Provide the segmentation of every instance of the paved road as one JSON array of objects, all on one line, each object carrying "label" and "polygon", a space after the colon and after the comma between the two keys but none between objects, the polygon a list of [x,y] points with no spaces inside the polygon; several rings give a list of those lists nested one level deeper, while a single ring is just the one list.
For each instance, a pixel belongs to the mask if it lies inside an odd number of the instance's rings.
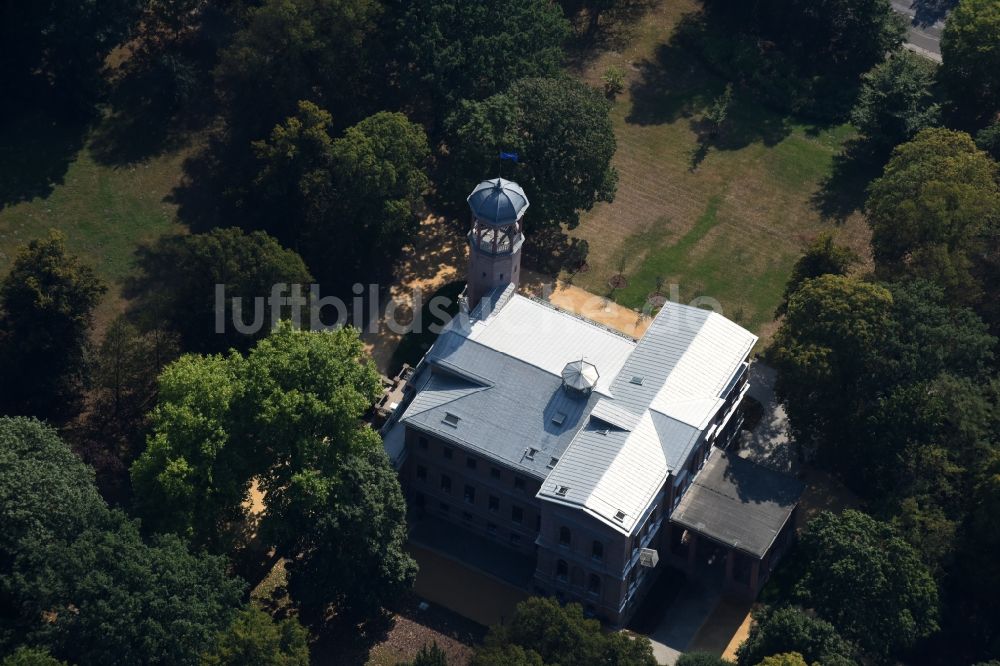
[{"label": "paved road", "polygon": [[944,22],[940,20],[929,26],[922,26],[914,24],[916,13],[915,9],[911,6],[911,0],[891,0],[893,8],[902,15],[906,16],[909,22],[907,41],[907,45],[910,49],[939,62],[941,61],[940,43]]}]

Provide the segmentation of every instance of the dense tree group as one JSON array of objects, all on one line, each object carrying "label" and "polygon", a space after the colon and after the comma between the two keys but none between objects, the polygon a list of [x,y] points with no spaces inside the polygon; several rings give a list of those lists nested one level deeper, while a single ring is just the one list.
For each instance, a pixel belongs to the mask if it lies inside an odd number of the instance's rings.
[{"label": "dense tree group", "polygon": [[416,565],[405,552],[405,506],[397,480],[376,433],[359,421],[379,393],[379,381],[353,328],[323,333],[302,332],[284,323],[246,355],[183,356],[163,370],[147,448],[131,467],[136,509],[152,531],[177,533],[224,553],[232,544],[231,526],[247,519],[246,498],[253,480],[267,499],[260,531],[282,553],[295,559],[289,566],[291,588],[302,608],[319,612],[332,603],[341,611],[370,616],[387,600],[410,586]]},{"label": "dense tree group", "polygon": [[15,258],[10,271],[0,283],[0,365],[5,376],[18,380],[0,382],[0,409],[3,413],[65,418],[72,411],[86,377],[85,361],[94,311],[106,289],[92,269],[67,252],[63,237],[54,231],[47,239],[32,240]]},{"label": "dense tree group", "polygon": [[191,553],[181,539],[170,534],[147,543],[141,539],[137,525],[120,512],[110,510],[98,494],[91,473],[49,427],[33,419],[0,417],[0,567],[0,587],[4,592],[0,606],[0,650],[7,652],[22,641],[49,649],[53,655],[80,664],[140,664],[164,660],[180,664],[198,664],[198,653],[210,644],[214,632],[225,626],[240,602],[244,583],[227,575],[222,558]]},{"label": "dense tree group", "polygon": [[638,666],[655,666],[651,643],[644,637],[632,637],[620,632],[604,633],[598,620],[585,618],[582,606],[572,603],[564,606],[552,599],[533,597],[518,604],[514,617],[506,624],[492,627],[483,647],[478,650],[472,660],[473,666],[540,666],[571,663],[576,664],[628,664]]}]

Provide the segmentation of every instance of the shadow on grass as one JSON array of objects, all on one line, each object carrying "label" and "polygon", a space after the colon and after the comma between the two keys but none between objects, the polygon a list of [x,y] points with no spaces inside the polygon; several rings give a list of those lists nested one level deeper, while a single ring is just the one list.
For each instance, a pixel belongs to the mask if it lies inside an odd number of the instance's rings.
[{"label": "shadow on grass", "polygon": [[4,120],[0,129],[0,209],[51,194],[55,187],[63,183],[69,167],[85,143],[89,126],[88,122],[59,119],[44,112],[30,111],[18,117]]},{"label": "shadow on grass", "polygon": [[633,106],[626,120],[630,124],[647,125],[670,123],[683,118],[690,119],[691,128],[698,137],[698,147],[692,155],[692,170],[697,167],[711,148],[719,150],[738,150],[757,142],[771,147],[786,138],[792,131],[791,116],[769,109],[745,90],[735,89],[729,102],[725,121],[719,126],[706,120],[705,114],[723,98],[727,89],[726,80],[704,64],[697,54],[701,42],[721,38],[713,34],[704,21],[685,18],[670,41],[658,48],[652,61],[646,60],[639,64],[641,78],[631,87]]},{"label": "shadow on grass", "polygon": [[[573,27],[573,32],[567,44],[568,59],[571,66],[581,67],[600,56],[602,51],[623,49],[633,38],[635,29],[647,12],[658,5],[660,0],[619,0],[613,3],[604,3],[585,0],[563,0],[560,4]],[[604,10],[593,7],[598,4],[612,5]]]},{"label": "shadow on grass", "polygon": [[133,164],[161,154],[167,151],[179,148],[186,144],[186,136],[182,133],[173,130],[171,118],[157,114],[154,110],[150,109],[135,113],[128,111],[118,111],[108,114],[94,130],[89,147],[92,157],[100,164],[107,166],[123,166]]},{"label": "shadow on grass", "polygon": [[870,183],[881,174],[887,157],[875,151],[863,140],[851,140],[841,152],[834,157],[832,172],[820,184],[820,188],[812,196],[811,203],[824,219],[842,223],[854,213],[862,210],[867,196],[867,189]]},{"label": "shadow on grass", "polygon": [[725,90],[725,81],[710,72],[674,35],[669,42],[658,47],[652,60],[643,60],[637,64],[641,78],[631,86],[632,108],[626,119],[629,124],[650,125],[671,123],[680,118],[690,118],[704,111]]}]

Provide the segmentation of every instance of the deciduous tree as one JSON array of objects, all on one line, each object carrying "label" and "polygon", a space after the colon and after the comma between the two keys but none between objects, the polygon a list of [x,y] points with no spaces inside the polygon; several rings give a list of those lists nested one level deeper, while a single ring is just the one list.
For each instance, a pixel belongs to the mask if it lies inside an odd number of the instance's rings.
[{"label": "deciduous tree", "polygon": [[514,616],[507,625],[492,627],[483,648],[479,649],[472,663],[481,666],[499,664],[501,658],[510,658],[510,663],[530,665],[551,664],[633,664],[637,666],[655,664],[651,643],[644,637],[631,638],[619,634],[605,635],[598,620],[584,618],[582,605],[571,603],[564,606],[549,598],[532,597],[518,605]]},{"label": "deciduous tree", "polygon": [[309,666],[308,634],[295,617],[290,617],[277,621],[262,610],[252,605],[240,611],[227,628],[216,635],[214,644],[201,658],[201,666]]},{"label": "deciduous tree", "polygon": [[0,371],[8,379],[0,383],[0,410],[9,414],[23,414],[56,419],[64,418],[73,412],[79,391],[85,380],[85,357],[94,311],[106,289],[93,270],[66,252],[63,235],[52,231],[46,239],[30,241],[16,256],[10,271],[0,284]]},{"label": "deciduous tree", "polygon": [[825,511],[810,522],[799,543],[806,571],[795,587],[795,594],[804,604],[832,623],[842,635],[854,641],[867,652],[879,659],[886,659],[938,630],[938,590],[935,582],[915,551],[888,525],[855,510],[847,510],[840,516]]},{"label": "deciduous tree", "polygon": [[[131,316],[146,331],[162,329],[178,333],[182,350],[201,353],[226,352],[231,348],[246,350],[257,340],[266,336],[276,318],[290,316],[290,305],[272,309],[269,299],[275,284],[298,284],[307,289],[313,278],[299,254],[281,246],[275,239],[260,231],[247,233],[238,228],[224,228],[201,234],[163,237],[151,246],[140,248],[137,263],[138,272],[129,282],[127,290],[135,299]],[[250,329],[256,320],[260,325],[256,333],[241,333],[234,324],[235,318]],[[241,310],[234,313],[233,298],[240,298]],[[218,304],[220,284],[226,299]],[[282,295],[288,297],[291,290],[285,290]],[[221,320],[222,331],[216,330]]]},{"label": "deciduous tree", "polygon": [[981,276],[999,260],[994,256],[991,263],[989,249],[1000,224],[1000,190],[997,164],[977,148],[968,134],[945,129],[935,128],[922,131],[911,141],[896,148],[882,176],[871,185],[866,206],[869,223],[872,229],[872,245],[878,275],[886,279],[922,277],[937,283],[958,303],[977,304],[984,298]]},{"label": "deciduous tree", "polygon": [[775,608],[764,606],[753,612],[753,622],[746,640],[740,646],[737,652],[738,666],[755,666],[767,656],[785,652],[795,652],[801,654],[808,663],[818,662],[826,666],[850,666],[856,663],[856,650],[851,644],[843,639],[829,622],[811,615],[796,607]]},{"label": "deciduous tree", "polygon": [[416,213],[429,182],[426,172],[429,150],[424,130],[399,113],[380,112],[347,129],[342,137],[332,139],[331,114],[311,103],[301,102],[297,113],[275,127],[268,139],[253,144],[260,169],[254,182],[261,205],[258,213],[268,217],[261,222],[303,253],[316,275],[331,288],[345,293],[352,282],[384,278],[403,245],[411,241],[419,222]]},{"label": "deciduous tree", "polygon": [[1000,6],[991,0],[961,0],[948,17],[942,37],[941,50],[943,61],[941,80],[948,90],[962,117],[975,126],[981,126],[993,119],[1000,110]]},{"label": "deciduous tree", "polygon": [[782,301],[777,310],[778,315],[784,314],[787,309],[789,299],[802,285],[806,280],[829,274],[836,275],[846,275],[854,264],[858,264],[859,258],[855,252],[849,248],[835,244],[831,234],[823,234],[808,247],[804,255],[797,260],[793,268],[792,274],[786,285]]},{"label": "deciduous tree", "polygon": [[541,0],[488,0],[470,3],[459,0],[392,0],[389,4],[393,53],[400,67],[401,80],[415,104],[428,99],[432,110],[442,117],[461,99],[478,100],[503,91],[515,81],[524,77],[552,76],[559,72],[563,58],[562,44],[569,35],[569,25],[558,3]]},{"label": "deciduous tree", "polygon": [[933,61],[905,49],[901,49],[866,73],[863,77],[858,99],[851,113],[851,121],[865,137],[867,144],[880,154],[887,154],[894,146],[909,140],[921,130],[938,124],[940,120],[940,105],[936,102],[933,88],[937,66]]},{"label": "deciduous tree", "polygon": [[531,202],[531,221],[537,225],[567,225],[571,228],[578,224],[580,211],[588,210],[599,201],[612,201],[617,183],[617,173],[611,163],[616,144],[609,114],[610,104],[599,91],[571,78],[528,79],[517,82],[506,92],[479,102],[463,102],[447,122],[446,133],[450,152],[448,171],[454,196],[465,196],[474,184],[469,179],[490,177],[497,165],[498,150],[516,151],[520,159],[503,174],[523,186]]}]

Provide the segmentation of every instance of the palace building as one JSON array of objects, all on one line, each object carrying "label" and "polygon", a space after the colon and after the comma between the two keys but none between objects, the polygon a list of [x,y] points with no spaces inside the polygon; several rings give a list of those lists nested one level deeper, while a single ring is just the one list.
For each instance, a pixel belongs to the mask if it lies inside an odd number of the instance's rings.
[{"label": "palace building", "polygon": [[517,293],[528,197],[516,183],[499,178],[481,182],[467,199],[472,213],[467,284],[460,315],[449,323],[414,372],[402,399],[382,431],[385,444],[422,529],[440,542],[454,542],[459,552],[484,554],[471,565],[491,570],[532,592],[582,603],[589,613],[613,625],[625,625],[664,566],[676,566],[696,576],[707,560],[714,563],[730,591],[754,597],[793,535],[793,515],[803,486],[797,481],[726,452],[740,428],[755,335],[717,313],[671,302],[665,303],[638,340],[542,301]]}]

